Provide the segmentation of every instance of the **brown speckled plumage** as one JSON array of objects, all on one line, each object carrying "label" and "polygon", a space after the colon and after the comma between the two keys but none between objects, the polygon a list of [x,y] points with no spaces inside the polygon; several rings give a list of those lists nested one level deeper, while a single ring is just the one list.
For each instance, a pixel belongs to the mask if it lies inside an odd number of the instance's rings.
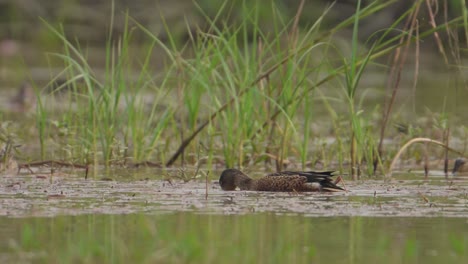
[{"label": "brown speckled plumage", "polygon": [[219,183],[222,189],[228,191],[234,190],[238,187],[242,190],[281,192],[290,192],[294,191],[299,192],[322,191],[340,191],[344,189],[334,184],[331,179],[333,171],[319,172],[312,172],[314,171],[302,172],[286,171],[267,175],[259,179],[252,179],[237,169],[228,169],[223,171],[220,177]]}]

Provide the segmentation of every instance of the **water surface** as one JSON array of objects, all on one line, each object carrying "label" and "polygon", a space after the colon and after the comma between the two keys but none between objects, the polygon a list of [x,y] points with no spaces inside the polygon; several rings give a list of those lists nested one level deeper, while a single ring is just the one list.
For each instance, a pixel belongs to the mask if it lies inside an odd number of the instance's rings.
[{"label": "water surface", "polygon": [[171,263],[431,263],[468,263],[468,221],[464,218],[436,217],[364,217],[360,216],[348,217],[305,217],[301,215],[280,215],[272,213],[259,213],[244,215],[217,215],[183,212],[164,214],[94,215],[18,218],[1,217],[0,228],[2,235],[0,250],[0,262],[5,263],[31,262],[38,263]]}]

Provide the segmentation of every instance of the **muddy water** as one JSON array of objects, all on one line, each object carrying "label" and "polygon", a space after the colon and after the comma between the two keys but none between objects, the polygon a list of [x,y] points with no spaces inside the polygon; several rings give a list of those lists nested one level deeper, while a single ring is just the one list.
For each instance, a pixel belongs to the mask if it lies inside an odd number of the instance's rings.
[{"label": "muddy water", "polygon": [[468,177],[451,177],[448,181],[442,176],[433,176],[426,180],[417,176],[408,177],[401,175],[391,181],[375,180],[367,180],[355,182],[345,182],[346,192],[332,193],[276,193],[237,191],[229,192],[222,191],[215,180],[206,181],[200,180],[193,180],[186,183],[180,180],[165,180],[137,177],[132,179],[116,177],[110,181],[106,178],[85,180],[82,174],[69,174],[63,173],[54,175],[37,173],[5,176],[0,178],[0,215],[15,217],[73,215],[98,213],[107,214],[178,212],[176,211],[216,214],[245,214],[257,212],[272,212],[278,214],[301,214],[307,216],[418,216],[431,217],[437,216],[458,217],[468,217]]},{"label": "muddy water", "polygon": [[315,263],[319,262],[344,263],[468,263],[468,178],[458,177],[447,180],[442,176],[432,176],[425,180],[419,175],[398,175],[392,181],[372,180],[345,183],[348,191],[339,193],[268,193],[237,191],[224,193],[215,181],[192,180],[186,183],[179,180],[160,180],[161,176],[139,175],[123,177],[115,174],[112,180],[106,178],[84,179],[83,173],[57,173],[53,175],[36,172],[16,175],[5,175],[0,178],[0,263],[68,263],[73,262],[102,263],[254,263]]}]

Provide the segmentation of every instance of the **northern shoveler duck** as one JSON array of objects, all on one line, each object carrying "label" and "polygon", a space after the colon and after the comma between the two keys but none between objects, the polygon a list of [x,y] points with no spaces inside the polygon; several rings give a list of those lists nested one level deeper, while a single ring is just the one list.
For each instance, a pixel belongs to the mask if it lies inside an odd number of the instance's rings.
[{"label": "northern shoveler duck", "polygon": [[270,174],[259,179],[253,179],[248,176],[239,170],[235,169],[227,169],[222,172],[219,181],[219,183],[222,189],[226,191],[230,191],[234,190],[238,187],[242,190],[280,192],[293,192],[332,191],[343,191],[344,189],[336,185],[331,179],[333,171],[316,172],[312,171],[306,171],[302,172],[294,171],[286,171]]}]

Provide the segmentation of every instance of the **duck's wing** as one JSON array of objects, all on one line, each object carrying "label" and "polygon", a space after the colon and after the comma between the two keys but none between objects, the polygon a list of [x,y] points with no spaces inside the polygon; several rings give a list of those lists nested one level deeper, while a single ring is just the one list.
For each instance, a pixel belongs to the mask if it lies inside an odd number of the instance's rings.
[{"label": "duck's wing", "polygon": [[[267,177],[263,177],[253,182],[253,190],[259,191],[282,192],[291,192],[298,191],[296,192],[308,191],[312,191],[312,189],[307,188],[306,183],[307,185],[306,178],[298,175],[289,175],[285,176]],[[321,188],[316,187],[317,191]]]},{"label": "duck's wing", "polygon": [[331,177],[336,176],[332,174],[336,171],[325,171],[321,172],[311,171],[283,171],[281,172],[273,173],[266,176],[302,176],[307,178],[307,182],[309,183],[313,183],[315,182],[320,184],[324,190],[333,191],[340,190],[344,190],[344,189],[338,186],[332,181]]},{"label": "duck's wing", "polygon": [[300,176],[304,176],[307,178],[307,182],[318,182],[322,180],[332,178],[330,177],[335,176],[332,174],[336,171],[325,171],[321,172],[311,171],[282,171],[274,173],[266,175],[269,176],[295,176],[299,175]]}]

